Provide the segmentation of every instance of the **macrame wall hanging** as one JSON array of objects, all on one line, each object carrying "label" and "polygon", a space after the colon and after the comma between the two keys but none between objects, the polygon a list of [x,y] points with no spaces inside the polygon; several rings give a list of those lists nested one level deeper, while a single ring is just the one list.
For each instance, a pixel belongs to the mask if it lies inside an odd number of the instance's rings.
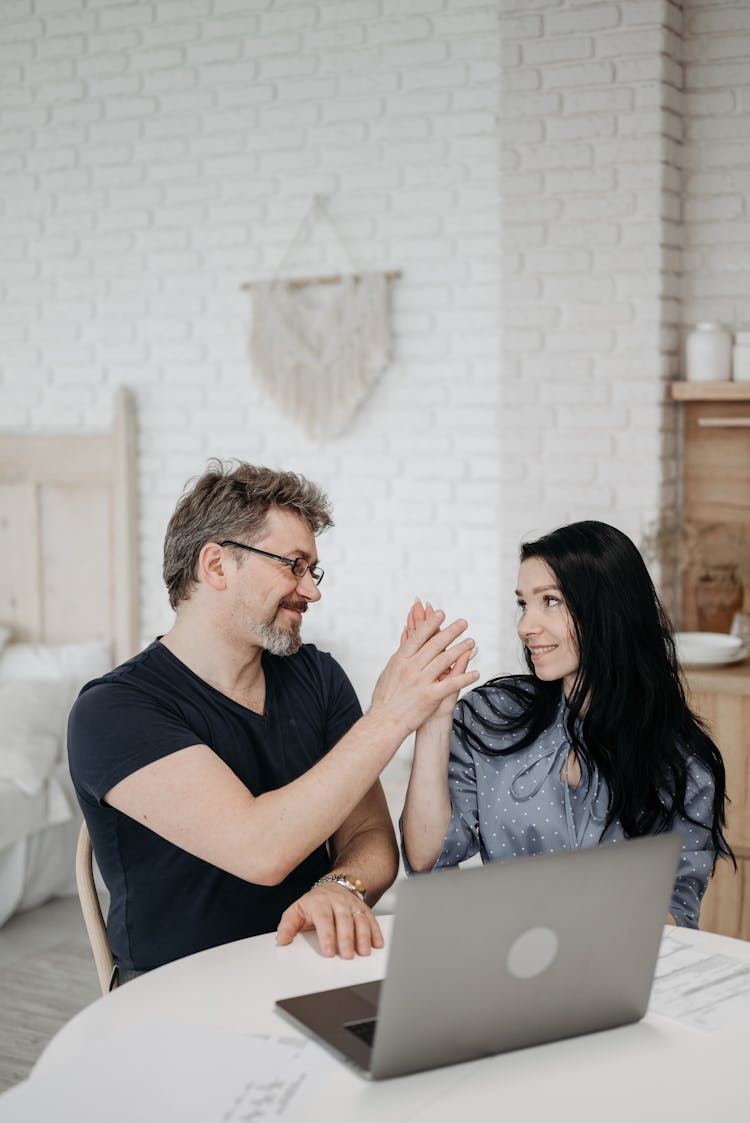
[{"label": "macrame wall hanging", "polygon": [[[247,282],[240,287],[253,293],[253,321],[249,344],[252,369],[282,411],[317,441],[341,434],[388,364],[391,341],[388,282],[400,276],[397,272],[359,271],[329,216],[324,198],[316,195],[272,280]],[[346,266],[341,273],[311,277],[284,276],[298,252],[307,248],[312,235],[324,224]]]}]

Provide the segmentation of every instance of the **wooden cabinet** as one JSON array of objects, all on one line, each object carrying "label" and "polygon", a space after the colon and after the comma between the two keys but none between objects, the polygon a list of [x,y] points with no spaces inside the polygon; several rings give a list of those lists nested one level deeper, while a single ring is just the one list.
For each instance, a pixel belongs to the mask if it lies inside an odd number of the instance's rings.
[{"label": "wooden cabinet", "polygon": [[722,753],[725,765],[729,798],[726,833],[737,859],[737,873],[728,861],[719,862],[703,901],[700,928],[721,934],[750,939],[750,660],[728,667],[687,671],[687,679],[691,708],[704,719]]},{"label": "wooden cabinet", "polygon": [[[737,860],[737,874],[726,861],[720,862],[707,890],[701,913],[701,929],[750,940],[750,660],[730,666],[687,671],[687,679],[691,706],[706,722],[725,760],[728,796],[727,835]],[[672,398],[683,403],[682,486],[682,518],[693,523],[725,522],[745,529],[745,550],[750,552],[750,383],[699,383],[677,382],[672,384]],[[683,606],[681,626],[686,630],[698,629],[695,600],[690,580],[683,583]],[[746,582],[744,608],[748,612],[750,597]],[[750,569],[747,557],[738,560],[744,563],[745,577]]]}]

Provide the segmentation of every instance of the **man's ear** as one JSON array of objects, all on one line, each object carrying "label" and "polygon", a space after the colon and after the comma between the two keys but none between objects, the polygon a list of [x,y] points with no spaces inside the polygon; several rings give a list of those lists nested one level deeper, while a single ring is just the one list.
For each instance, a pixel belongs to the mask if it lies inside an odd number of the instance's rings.
[{"label": "man's ear", "polygon": [[203,582],[216,591],[223,591],[227,585],[227,578],[224,564],[226,557],[221,546],[214,542],[204,544],[199,554],[196,570],[196,576],[198,580]]}]

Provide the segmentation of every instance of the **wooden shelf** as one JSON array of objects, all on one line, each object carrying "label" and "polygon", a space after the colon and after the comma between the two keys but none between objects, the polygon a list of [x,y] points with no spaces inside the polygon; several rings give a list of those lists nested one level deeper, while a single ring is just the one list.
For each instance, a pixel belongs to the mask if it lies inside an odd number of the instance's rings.
[{"label": "wooden shelf", "polygon": [[750,401],[750,382],[715,381],[699,382],[675,381],[670,384],[671,396],[674,401]]},{"label": "wooden shelf", "polygon": [[734,665],[729,665],[721,667],[686,667],[684,673],[690,691],[711,692],[724,695],[750,696],[750,657]]}]

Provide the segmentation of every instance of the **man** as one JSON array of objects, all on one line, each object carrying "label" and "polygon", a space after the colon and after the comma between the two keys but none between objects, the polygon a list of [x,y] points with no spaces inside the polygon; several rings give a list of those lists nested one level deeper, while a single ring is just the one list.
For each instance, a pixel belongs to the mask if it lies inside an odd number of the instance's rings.
[{"label": "man", "polygon": [[394,835],[378,776],[407,735],[425,721],[447,697],[477,679],[466,668],[474,641],[455,642],[467,626],[461,619],[441,629],[442,613],[406,634],[378,680],[369,712],[363,716],[348,678],[332,657],[299,640],[303,613],[321,597],[316,535],[332,524],[328,499],[315,485],[296,475],[241,463],[234,467],[215,460],[179,502],[167,528],[164,546],[164,576],[175,615],[174,627],[133,659],[84,688],[71,713],[68,742],[71,772],[100,869],[111,894],[108,933],[120,980],[207,947],[276,929],[279,944],[288,944],[299,930],[316,930],[323,954],[348,958],[384,944],[371,907],[396,878],[398,859]]}]

